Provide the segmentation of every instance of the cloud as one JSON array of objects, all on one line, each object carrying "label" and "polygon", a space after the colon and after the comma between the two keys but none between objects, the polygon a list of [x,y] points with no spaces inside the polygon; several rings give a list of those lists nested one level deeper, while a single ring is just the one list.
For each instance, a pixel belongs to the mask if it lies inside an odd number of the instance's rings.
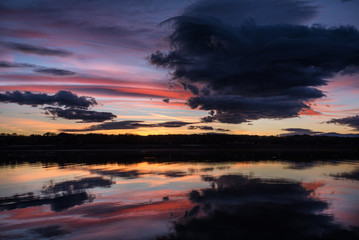
[{"label": "cloud", "polygon": [[82,132],[91,131],[106,130],[110,130],[129,129],[135,129],[137,128],[135,125],[140,123],[144,121],[118,121],[116,122],[108,122],[96,125],[92,125],[86,128],[80,129],[60,129],[60,131],[65,132]]},{"label": "cloud", "polygon": [[181,82],[181,84],[186,91],[187,89],[192,93],[195,95],[198,95],[199,93],[199,91],[197,87],[193,85],[189,84],[188,84]]},{"label": "cloud", "polygon": [[245,97],[237,95],[219,95],[215,96],[198,96],[189,98],[187,103],[192,109],[198,108],[202,110],[216,110],[215,114],[209,116],[202,119],[205,122],[212,122],[216,120],[220,122],[229,123],[240,123],[263,118],[281,119],[284,118],[296,117],[303,108],[309,108],[309,106],[300,101],[294,100],[289,96],[263,97]]},{"label": "cloud", "polygon": [[57,76],[67,76],[76,74],[77,73],[68,70],[53,68],[48,68],[35,65],[31,64],[23,63],[19,63],[3,61],[0,61],[0,68],[36,68],[32,71],[36,72],[50,75]]},{"label": "cloud", "polygon": [[[51,42],[54,38],[58,42],[65,41],[68,46],[68,42],[70,36],[72,40],[85,45],[97,45],[99,50],[105,46],[113,45],[117,48],[122,48],[121,55],[126,56],[124,61],[128,61],[128,49],[131,49],[131,54],[137,54],[139,51],[141,58],[145,52],[152,51],[163,45],[163,41],[157,41],[165,36],[165,30],[156,27],[157,23],[171,16],[187,5],[191,0],[176,1],[160,0],[152,0],[148,1],[138,0],[123,0],[119,1],[107,0],[78,0],[75,2],[71,0],[53,1],[23,1],[18,5],[9,0],[1,0],[0,13],[4,22],[10,22],[16,24],[18,32],[14,32],[13,29],[4,32],[6,36],[22,38],[29,38],[41,29],[41,33],[46,35],[46,37],[40,36],[43,40],[47,38]],[[119,55],[115,54],[117,61]],[[21,29],[27,29],[26,33]]]},{"label": "cloud", "polygon": [[[345,69],[359,66],[359,31],[353,27],[346,26],[327,28],[319,25],[307,26],[286,24],[285,18],[279,20],[272,25],[260,25],[261,21],[241,21],[234,19],[222,17],[228,9],[219,5],[214,1],[201,1],[189,8],[182,16],[169,19],[165,22],[173,26],[173,31],[169,38],[170,48],[168,52],[157,51],[148,57],[149,62],[156,66],[169,69],[172,78],[183,85],[186,90],[190,86],[194,86],[191,92],[194,96],[188,98],[188,104],[191,108],[205,110],[213,112],[207,117],[203,118],[204,122],[217,121],[227,123],[241,123],[264,118],[271,119],[280,119],[296,117],[304,110],[310,110],[312,101],[326,96],[318,87],[328,84],[327,80],[339,73],[345,74]],[[297,23],[313,14],[313,8],[305,7],[306,1],[285,1],[291,2],[293,9],[298,7],[300,12],[308,8],[310,12],[296,17],[289,23]],[[239,1],[241,6],[246,6],[250,9],[254,9],[250,1]],[[218,7],[219,14],[212,7],[205,15],[208,3]],[[260,2],[268,4],[274,4],[271,9],[281,5],[269,0]],[[225,1],[235,5],[237,1]],[[278,1],[287,9],[284,1]],[[266,16],[267,24],[272,23]],[[283,9],[279,9],[285,14]]]},{"label": "cloud", "polygon": [[231,131],[228,129],[218,128],[214,129],[217,131],[227,132]]},{"label": "cloud", "polygon": [[305,22],[311,19],[317,15],[319,9],[320,8],[309,1],[279,0],[256,0],[255,2],[252,0],[224,0],[220,1],[214,0],[200,0],[185,9],[185,15],[192,16],[200,16],[204,17],[208,16],[215,17],[223,21],[233,24],[239,24],[251,18],[259,24],[276,24],[280,23],[297,24]]},{"label": "cloud", "polygon": [[341,125],[352,127],[355,131],[359,131],[359,115],[357,115],[355,116],[342,118],[332,119],[331,120],[326,122],[327,123],[331,123]]},{"label": "cloud", "polygon": [[167,122],[166,122],[154,124],[155,127],[161,127],[172,128],[176,128],[184,126],[190,124],[194,124],[190,122],[176,121],[169,121]]},{"label": "cloud", "polygon": [[176,128],[191,124],[194,124],[189,122],[175,121],[171,121],[159,123],[144,123],[144,121],[134,121],[128,120],[130,121],[121,121],[107,122],[100,124],[96,125],[92,125],[86,128],[80,129],[60,129],[60,131],[67,132],[85,132],[89,131],[108,130],[117,130],[128,129],[149,128],[159,127],[172,128]]},{"label": "cloud", "polygon": [[35,107],[39,105],[49,105],[62,106],[68,108],[88,109],[90,107],[97,105],[97,103],[95,99],[91,97],[85,96],[79,96],[75,94],[70,91],[59,91],[53,95],[49,95],[45,93],[34,93],[27,91],[23,92],[17,91],[10,92],[8,91],[4,93],[0,93],[0,102],[7,103],[16,103],[20,105],[30,105]]},{"label": "cloud", "polygon": [[96,101],[93,97],[85,96],[79,96],[69,91],[64,91],[62,90],[53,95],[49,95],[45,93],[34,93],[27,91],[23,92],[17,91],[10,92],[0,93],[0,102],[7,103],[16,103],[20,105],[29,105],[35,107],[39,105],[51,105],[48,107],[41,108],[46,111],[44,113],[47,115],[51,115],[53,119],[60,118],[71,120],[82,120],[77,123],[102,122],[116,118],[116,115],[110,112],[102,112],[87,110],[91,107],[98,105]]},{"label": "cloud", "polygon": [[0,68],[25,68],[29,67],[30,68],[35,66],[36,65],[21,63],[17,63],[4,61],[0,61]]},{"label": "cloud", "polygon": [[112,113],[108,112],[100,112],[81,109],[72,108],[64,109],[56,107],[48,107],[44,108],[46,116],[47,115],[52,115],[53,119],[55,119],[59,117],[62,118],[70,120],[83,120],[79,123],[99,122],[102,122],[116,118],[116,117],[117,116]]},{"label": "cloud", "polygon": [[284,136],[301,135],[316,135],[321,134],[324,132],[315,131],[309,130],[311,129],[295,128],[288,128],[284,129],[281,130],[289,132],[289,133],[280,134],[280,136]]},{"label": "cloud", "polygon": [[231,130],[227,129],[219,128],[214,128],[211,126],[189,126],[188,129],[191,130],[195,130],[199,129],[197,130],[211,131],[215,130],[216,131],[227,132]]},{"label": "cloud", "polygon": [[47,56],[51,56],[66,57],[71,55],[74,53],[65,50],[59,49],[52,49],[43,47],[35,46],[28,44],[9,42],[0,42],[0,45],[8,49],[25,53],[30,54],[40,55]]},{"label": "cloud", "polygon": [[67,70],[60,69],[54,68],[39,68],[34,70],[34,72],[36,72],[46,74],[57,76],[67,76],[76,74],[75,72]]},{"label": "cloud", "polygon": [[196,129],[209,131],[214,130],[214,128],[210,126],[189,126],[188,129],[191,130],[196,130]]}]

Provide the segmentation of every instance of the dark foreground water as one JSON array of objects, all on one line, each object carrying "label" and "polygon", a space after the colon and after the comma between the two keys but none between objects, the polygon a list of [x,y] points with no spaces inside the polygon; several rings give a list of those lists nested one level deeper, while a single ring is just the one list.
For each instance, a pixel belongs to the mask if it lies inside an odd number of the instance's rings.
[{"label": "dark foreground water", "polygon": [[296,163],[276,161],[234,162],[195,162],[157,163],[148,161],[132,164],[113,163],[105,164],[74,164],[25,163],[0,166],[0,239],[46,239],[50,238],[67,239],[302,239],[358,239],[359,211],[359,161],[343,161],[325,162]]}]

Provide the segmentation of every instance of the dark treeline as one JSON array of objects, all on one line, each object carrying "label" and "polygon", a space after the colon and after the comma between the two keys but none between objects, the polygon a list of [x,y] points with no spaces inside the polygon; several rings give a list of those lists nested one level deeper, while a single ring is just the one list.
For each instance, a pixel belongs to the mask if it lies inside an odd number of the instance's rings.
[{"label": "dark treeline", "polygon": [[12,134],[0,134],[0,152],[1,158],[0,165],[9,163],[26,161],[31,162],[35,161],[64,163],[69,162],[95,163],[112,162],[120,162],[129,163],[147,161],[171,162],[178,161],[255,161],[264,159],[307,162],[325,160],[359,159],[359,138],[351,138],[302,135],[281,137],[273,136],[211,134],[179,135],[155,135],[143,136],[126,134],[122,135],[88,134],[59,134],[47,133],[42,135],[33,135],[27,136]]},{"label": "dark treeline", "polygon": [[281,137],[275,136],[240,135],[218,134],[204,134],[182,135],[155,135],[143,136],[128,134],[115,135],[97,134],[70,134],[62,133],[58,134],[50,133],[46,133],[42,135],[32,135],[28,136],[13,134],[2,134],[0,136],[0,146],[5,147],[11,145],[65,145],[69,146],[90,145],[166,145],[170,146],[183,145],[209,145],[238,146],[269,145],[280,145],[293,146],[297,145],[310,147],[315,146],[331,146],[329,145],[355,146],[359,145],[359,138],[332,137],[324,136],[317,136],[301,135]]}]

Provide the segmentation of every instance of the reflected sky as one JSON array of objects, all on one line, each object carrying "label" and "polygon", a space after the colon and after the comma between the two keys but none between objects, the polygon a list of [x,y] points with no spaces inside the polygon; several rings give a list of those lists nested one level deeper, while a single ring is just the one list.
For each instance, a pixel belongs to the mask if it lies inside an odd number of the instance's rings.
[{"label": "reflected sky", "polygon": [[[332,217],[330,220],[345,227],[359,225],[359,208],[357,204],[359,197],[359,182],[354,177],[359,167],[359,161],[337,162],[293,163],[274,161],[258,161],[254,162],[202,163],[164,163],[144,162],[132,164],[113,163],[109,164],[77,164],[61,165],[25,164],[0,166],[0,237],[16,239],[32,239],[56,237],[63,239],[147,239],[170,233],[173,229],[173,223],[195,211],[196,202],[189,199],[189,194],[194,190],[203,193],[244,180],[250,183],[271,183],[289,183],[300,186],[305,195],[299,195],[325,203],[319,212]],[[255,190],[263,192],[263,185],[253,185]],[[240,190],[249,199],[251,191]],[[261,199],[268,200],[268,196],[261,195]],[[294,198],[298,195],[291,194]]]}]

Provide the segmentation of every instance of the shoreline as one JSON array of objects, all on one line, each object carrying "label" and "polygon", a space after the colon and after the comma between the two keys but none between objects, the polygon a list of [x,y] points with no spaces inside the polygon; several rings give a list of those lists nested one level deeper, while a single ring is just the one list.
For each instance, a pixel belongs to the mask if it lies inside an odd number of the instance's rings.
[{"label": "shoreline", "polygon": [[91,144],[89,145],[22,145],[0,146],[1,163],[8,162],[34,162],[38,161],[51,162],[79,162],[83,163],[92,162],[132,162],[151,161],[170,162],[203,161],[223,162],[230,161],[247,161],[270,160],[277,160],[301,162],[336,160],[359,160],[359,152],[357,146],[353,145],[332,145],[328,146],[302,145],[217,145],[214,144],[210,145],[140,145],[109,145]]}]

